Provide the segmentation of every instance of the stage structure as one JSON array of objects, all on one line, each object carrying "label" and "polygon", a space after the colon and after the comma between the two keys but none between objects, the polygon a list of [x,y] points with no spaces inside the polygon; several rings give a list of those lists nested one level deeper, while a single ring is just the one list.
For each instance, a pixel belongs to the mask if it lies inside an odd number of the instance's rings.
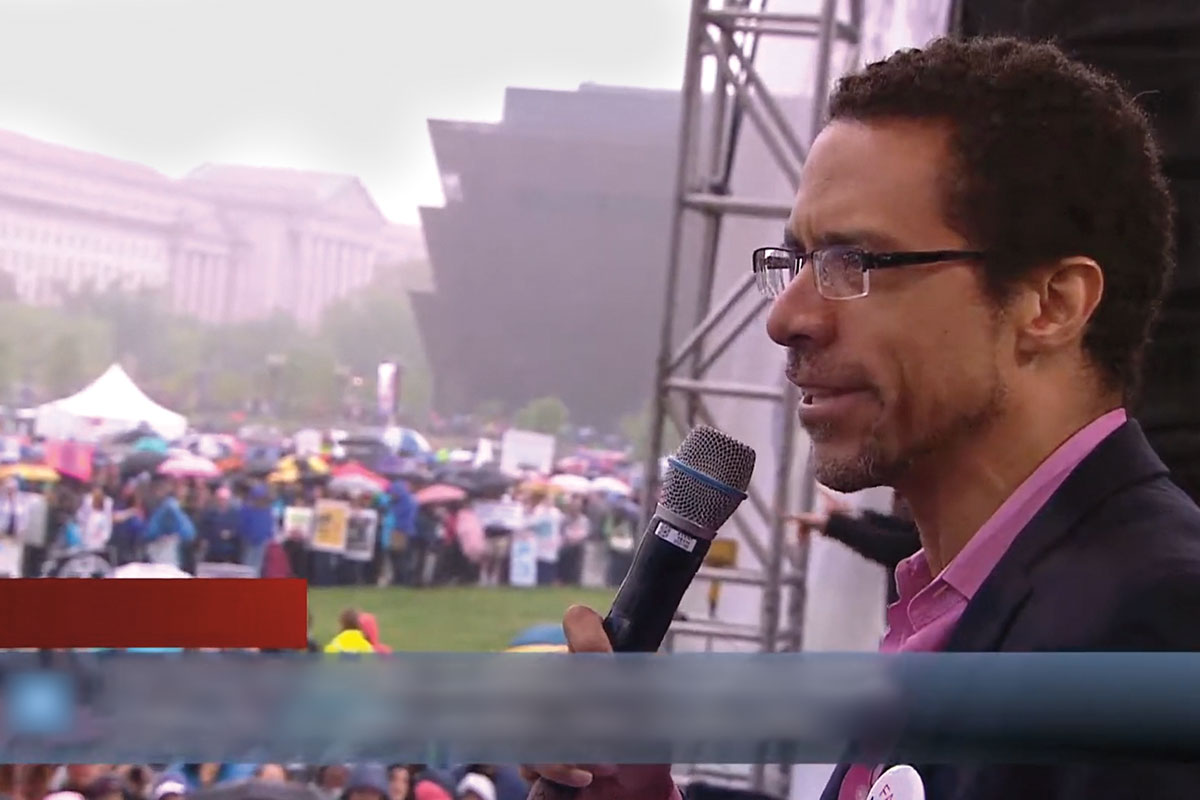
[{"label": "stage structure", "polygon": [[[782,377],[782,361],[761,332],[768,301],[757,295],[748,265],[752,246],[777,243],[789,213],[808,145],[819,126],[832,78],[855,63],[863,0],[850,0],[843,20],[837,0],[821,0],[818,8],[781,9],[782,3],[693,0],[683,87],[676,194],[652,424],[652,454],[661,453],[669,424],[682,433],[699,423],[711,424],[755,446],[760,457],[748,499],[728,526],[739,545],[736,566],[703,568],[698,584],[721,583],[720,612],[739,605],[743,613],[694,615],[673,625],[670,642],[675,650],[693,649],[698,639],[705,649],[792,651],[802,647],[807,550],[786,518],[796,509],[812,505],[812,481],[801,477],[803,454],[797,446],[795,390]],[[678,777],[787,796],[791,765],[744,767],[677,766]],[[796,78],[808,76],[807,85],[768,86],[764,63],[772,59]],[[679,297],[680,274],[687,269],[698,277],[699,297]],[[746,137],[754,137],[750,148],[769,154],[757,164],[738,163]],[[647,514],[657,493],[657,459],[647,465]],[[679,314],[693,312],[691,332],[675,340]],[[698,263],[684,263],[688,237],[700,242]],[[786,611],[784,586],[794,587]]]},{"label": "stage structure", "polygon": [[[883,631],[884,572],[833,542],[802,540],[788,516],[815,506],[816,486],[807,469],[808,445],[796,420],[797,394],[783,378],[784,353],[766,338],[764,326],[768,302],[757,294],[750,271],[750,252],[756,247],[780,243],[808,147],[823,122],[829,89],[839,74],[902,46],[919,45],[948,29],[950,0],[774,0],[692,0],[680,124],[677,179],[652,419],[651,454],[662,453],[670,426],[682,434],[696,424],[712,424],[756,448],[759,460],[748,498],[720,536],[736,542],[736,556],[719,566],[705,566],[683,605],[685,616],[673,625],[667,645],[672,650],[798,651],[875,649]],[[782,764],[755,767],[676,765],[676,779],[760,792],[774,797],[817,796],[831,769]],[[652,513],[660,473],[657,456],[646,464],[645,514]],[[863,493],[853,499],[858,507],[890,506],[890,491]],[[695,278],[699,296],[681,290],[684,276]]]}]

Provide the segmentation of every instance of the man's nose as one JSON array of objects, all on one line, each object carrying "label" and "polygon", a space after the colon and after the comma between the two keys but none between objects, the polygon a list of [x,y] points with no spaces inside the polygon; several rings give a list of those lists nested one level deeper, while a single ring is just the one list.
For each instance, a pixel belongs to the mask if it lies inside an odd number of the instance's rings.
[{"label": "man's nose", "polygon": [[821,296],[817,290],[810,266],[806,265],[792,280],[781,294],[776,297],[770,309],[767,321],[767,333],[774,342],[784,347],[799,347],[824,346],[833,338],[835,327],[832,303]]}]

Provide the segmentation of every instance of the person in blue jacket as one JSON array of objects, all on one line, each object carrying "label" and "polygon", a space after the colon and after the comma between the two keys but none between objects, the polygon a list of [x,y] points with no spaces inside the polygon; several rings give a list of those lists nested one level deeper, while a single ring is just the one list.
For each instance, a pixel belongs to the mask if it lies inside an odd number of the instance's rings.
[{"label": "person in blue jacket", "polygon": [[256,483],[250,487],[244,502],[239,510],[238,531],[242,546],[242,563],[252,568],[261,575],[266,548],[273,538],[275,530],[275,517],[269,492],[266,486],[260,483]]},{"label": "person in blue jacket", "polygon": [[412,493],[405,482],[397,480],[392,483],[388,491],[389,504],[387,553],[391,564],[393,586],[413,582],[410,558],[408,550],[416,534],[416,521],[418,506]]},{"label": "person in blue jacket", "polygon": [[192,542],[196,536],[195,526],[182,508],[176,495],[177,488],[173,482],[157,481],[152,488],[152,494],[160,498],[149,517],[143,532],[147,560],[152,563],[169,564],[178,568],[182,562],[181,544]]}]

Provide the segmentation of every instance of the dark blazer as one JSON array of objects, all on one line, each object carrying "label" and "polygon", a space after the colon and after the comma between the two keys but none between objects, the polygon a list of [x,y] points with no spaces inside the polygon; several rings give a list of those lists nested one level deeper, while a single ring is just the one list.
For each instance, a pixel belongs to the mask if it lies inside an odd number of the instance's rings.
[{"label": "dark blazer", "polygon": [[[969,603],[945,648],[954,652],[1119,651],[1200,651],[1200,509],[1169,479],[1167,469],[1149,445],[1139,425],[1131,420],[1108,437],[1080,464],[1018,536]],[[1043,800],[1093,800],[1098,797],[1173,799],[1195,798],[1200,784],[1200,765],[1154,764],[1122,765],[1098,762],[1093,765],[953,765],[915,766],[921,774],[930,800],[1009,800],[1016,797]],[[838,767],[820,800],[836,800],[847,766]]]}]

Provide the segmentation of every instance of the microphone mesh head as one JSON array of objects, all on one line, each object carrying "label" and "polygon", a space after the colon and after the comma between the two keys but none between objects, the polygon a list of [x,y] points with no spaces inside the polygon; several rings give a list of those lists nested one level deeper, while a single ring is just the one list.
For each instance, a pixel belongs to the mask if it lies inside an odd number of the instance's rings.
[{"label": "microphone mesh head", "polygon": [[663,507],[708,530],[716,530],[728,520],[743,499],[738,493],[748,490],[757,455],[751,447],[711,427],[699,425],[689,433],[674,456],[678,462],[737,492],[723,491],[671,464],[664,479],[661,503]]}]

